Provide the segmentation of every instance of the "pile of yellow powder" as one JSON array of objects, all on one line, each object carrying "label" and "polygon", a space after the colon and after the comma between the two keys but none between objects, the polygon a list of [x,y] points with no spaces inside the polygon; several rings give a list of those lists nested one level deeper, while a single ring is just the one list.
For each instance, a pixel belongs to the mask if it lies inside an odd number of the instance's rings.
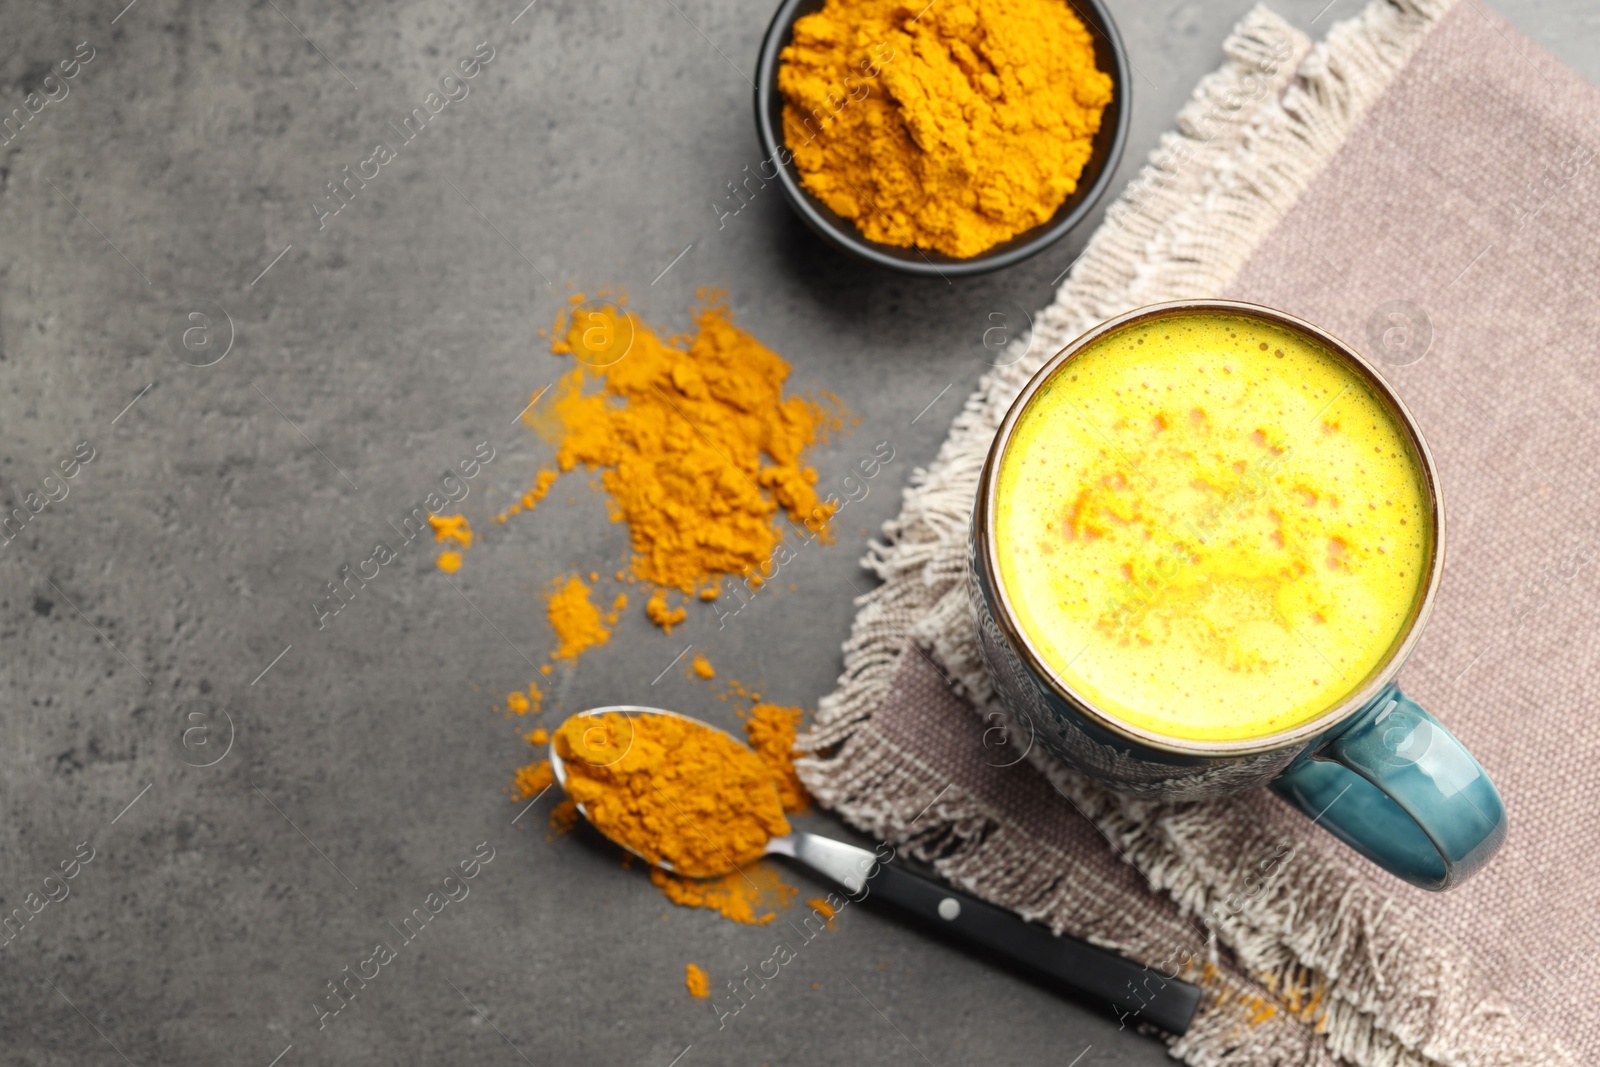
[{"label": "pile of yellow powder", "polygon": [[[552,352],[573,356],[576,364],[524,417],[554,445],[560,473],[583,467],[599,471],[613,520],[628,524],[632,552],[628,577],[657,587],[645,603],[649,620],[667,631],[685,618],[684,608],[669,603],[668,591],[714,600],[721,577],[754,575],[770,563],[782,536],[780,514],[814,532],[824,532],[835,508],[818,498],[816,471],[804,462],[804,451],[842,423],[831,399],[783,395],[791,366],[734,324],[719,295],[703,291],[692,336],[663,338],[618,303],[571,309],[552,328]],[[550,488],[554,472],[542,471],[524,498],[508,514],[534,506]]]},{"label": "pile of yellow powder", "polygon": [[620,611],[627,606],[627,595],[618,594],[609,613],[603,616],[591,598],[591,587],[574,574],[564,581],[557,582],[547,602],[547,618],[560,643],[551,656],[557,660],[575,659],[588,648],[607,642],[611,632],[609,627],[616,624]]},{"label": "pile of yellow powder", "polygon": [[[837,505],[818,498],[816,470],[804,462],[804,451],[844,424],[833,396],[785,396],[790,365],[735,324],[719,293],[702,290],[692,335],[663,337],[625,309],[621,296],[591,307],[576,293],[550,330],[552,353],[573,357],[573,369],[531,396],[522,420],[556,446],[556,469],[541,469],[528,489],[494,519],[499,524],[539,506],[562,474],[581,466],[598,472],[612,521],[627,523],[632,551],[628,568],[616,572],[616,582],[652,586],[644,600],[645,617],[667,634],[687,618],[686,599],[715,600],[723,578],[733,576],[759,584],[761,572],[773,566],[785,535],[782,517],[825,541]],[[557,579],[546,596],[546,617],[557,640],[549,659],[571,661],[608,640],[630,597],[597,590],[598,572]],[[458,570],[474,536],[464,516],[432,515],[436,539],[456,546],[440,553],[437,563],[446,573]],[[510,694],[506,710],[519,715],[539,706],[540,688],[530,682],[527,695]],[[691,663],[692,675],[708,679],[715,674],[702,655]]]},{"label": "pile of yellow powder", "polygon": [[968,258],[1048,220],[1076,188],[1112,93],[1112,78],[1096,68],[1091,33],[1063,0],[941,0],[927,5],[891,0],[828,0],[822,10],[796,20],[791,43],[782,52],[777,84],[784,97],[783,132],[806,189],[875,242],[932,249],[957,258]]}]

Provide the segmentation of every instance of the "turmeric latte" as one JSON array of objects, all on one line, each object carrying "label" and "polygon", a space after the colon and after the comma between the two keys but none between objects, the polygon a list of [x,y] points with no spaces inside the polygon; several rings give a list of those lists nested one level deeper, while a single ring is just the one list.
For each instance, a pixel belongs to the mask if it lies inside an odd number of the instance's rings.
[{"label": "turmeric latte", "polygon": [[1096,341],[1059,369],[1023,410],[999,464],[994,530],[999,574],[1021,626],[1055,674],[1099,708],[1130,725],[1179,740],[1228,741],[1262,737],[1293,727],[1342,702],[1385,663],[1425,588],[1434,534],[1422,466],[1405,428],[1356,373],[1313,341],[1278,325],[1230,315],[1197,313],[1135,323]]},{"label": "turmeric latte", "polygon": [[1113,91],[1111,77],[1095,66],[1093,36],[1065,0],[951,0],[906,4],[896,0],[827,0],[821,10],[797,19],[778,72],[784,141],[807,190],[877,243],[933,249],[959,259],[970,257],[1049,220],[1077,186]]},{"label": "turmeric latte", "polygon": [[758,755],[720,731],[693,721],[671,715],[609,712],[598,716],[572,716],[555,733],[553,743],[565,766],[566,790],[600,831],[656,864],[668,863],[676,873],[695,879],[721,875],[760,857],[768,840],[790,831],[767,765]]}]

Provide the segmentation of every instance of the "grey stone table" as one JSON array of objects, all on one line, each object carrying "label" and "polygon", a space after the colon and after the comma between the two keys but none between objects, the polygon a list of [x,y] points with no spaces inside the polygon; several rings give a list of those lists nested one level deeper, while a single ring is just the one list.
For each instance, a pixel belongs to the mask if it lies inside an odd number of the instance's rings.
[{"label": "grey stone table", "polygon": [[[0,6],[0,105],[9,114],[64,60],[76,75],[0,147],[0,478],[7,509],[44,502],[0,552],[3,714],[0,750],[0,911],[41,908],[0,953],[0,1058],[9,1064],[673,1064],[999,1063],[1158,1064],[1163,1047],[862,908],[847,913],[725,1028],[682,985],[687,960],[725,978],[769,956],[776,933],[673,907],[591,833],[546,841],[544,801],[517,825],[505,785],[528,751],[495,706],[551,648],[538,594],[559,574],[618,567],[627,545],[596,494],[562,485],[537,515],[493,528],[451,585],[421,547],[405,552],[319,632],[312,604],[482,441],[495,450],[462,506],[478,525],[522,489],[549,453],[514,420],[531,392],[563,368],[537,338],[573,284],[626,287],[648,322],[682,330],[698,286],[725,286],[738,322],[794,364],[793,386],[844,396],[861,423],[814,457],[829,484],[883,439],[897,459],[844,518],[836,545],[802,554],[779,589],[720,630],[704,609],[669,638],[631,611],[611,642],[548,680],[556,706],[655,700],[732,725],[734,707],[667,664],[690,641],[721,669],[782,702],[812,706],[838,673],[863,548],[982,371],[989,314],[1042,306],[1090,227],[1024,267],[954,286],[871,273],[820,247],[769,189],[736,216],[719,217],[725,183],[758,158],[747,79],[770,6],[714,0],[398,2],[35,0]],[[1112,0],[1136,67],[1132,136],[1119,187],[1153,145],[1251,0]],[[479,846],[494,857],[446,910],[321,1029],[315,1003]],[[334,216],[311,207],[459,62],[477,51],[479,76]],[[1583,0],[1504,0],[1507,16],[1593,80],[1600,72],[1600,14]],[[1358,9],[1356,0],[1277,0],[1278,9],[1316,33]],[[65,500],[49,474],[79,453]]]}]

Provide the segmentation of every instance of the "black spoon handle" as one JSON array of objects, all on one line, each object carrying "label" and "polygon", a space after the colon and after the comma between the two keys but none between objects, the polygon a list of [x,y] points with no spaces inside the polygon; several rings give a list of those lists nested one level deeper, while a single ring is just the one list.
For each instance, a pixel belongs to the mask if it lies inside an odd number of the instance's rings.
[{"label": "black spoon handle", "polygon": [[875,898],[893,906],[935,932],[994,957],[1050,985],[1075,993],[1089,1002],[1104,1006],[1125,1023],[1148,1023],[1177,1036],[1187,1032],[1202,996],[1200,988],[1073,937],[1053,935],[1047,927],[1022,919],[1016,914],[902,869],[864,849],[809,834],[794,834],[794,849],[777,849],[843,886],[856,901]]}]

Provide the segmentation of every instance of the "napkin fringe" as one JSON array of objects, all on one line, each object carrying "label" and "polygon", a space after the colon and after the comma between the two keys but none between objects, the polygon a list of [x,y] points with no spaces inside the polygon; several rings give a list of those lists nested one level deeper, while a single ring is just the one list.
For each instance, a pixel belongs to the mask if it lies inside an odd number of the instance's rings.
[{"label": "napkin fringe", "polygon": [[[908,646],[927,657],[981,715],[992,713],[992,693],[977,652],[964,585],[967,534],[979,472],[1007,407],[1046,358],[1091,325],[1128,309],[1162,300],[1219,295],[1332,157],[1455,0],[1375,0],[1359,16],[1334,26],[1318,47],[1263,5],[1251,10],[1224,44],[1225,64],[1202,81],[1144,169],[1112,207],[1053,301],[969,397],[932,465],[913,472],[900,512],[861,562],[884,583],[860,598],[837,691],[822,699],[797,767],[818,800],[861,828],[905,845],[958,885],[1058,929],[1095,938],[1096,907],[1116,906],[1060,884],[1071,860],[1027,840],[954,786],[912,825],[908,821],[939,787],[936,776],[864,727],[887,697]],[[1222,967],[1208,978],[1210,997],[1189,1034],[1172,1044],[1172,1054],[1194,1065],[1349,1062],[1364,1067],[1569,1063],[1550,1040],[1518,1028],[1504,1004],[1457,1004],[1463,984],[1442,955],[1409,941],[1393,900],[1326,865],[1300,864],[1210,928],[1213,960],[1249,973],[1274,999]],[[1029,759],[1098,826],[1134,866],[1196,919],[1215,915],[1216,901],[1237,898],[1241,886],[1195,863],[1195,842],[1227,831],[1203,805],[1164,808],[1110,794],[1037,753]],[[1148,961],[1155,957],[1132,944],[1116,946]]]}]

